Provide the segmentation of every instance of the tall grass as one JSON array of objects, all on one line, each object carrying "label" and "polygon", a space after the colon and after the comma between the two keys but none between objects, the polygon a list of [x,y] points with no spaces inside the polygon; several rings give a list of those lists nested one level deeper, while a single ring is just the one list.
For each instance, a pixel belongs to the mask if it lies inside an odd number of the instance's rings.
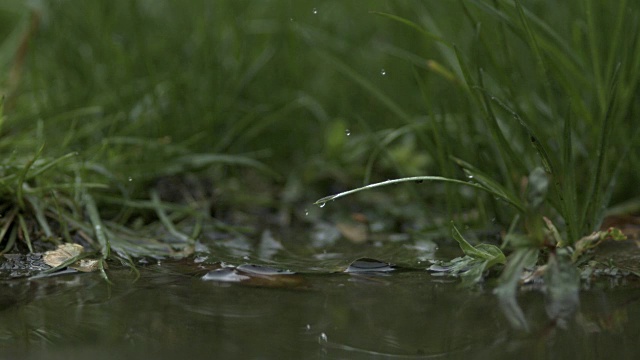
[{"label": "tall grass", "polygon": [[[503,248],[521,248],[507,261],[504,283],[513,284],[521,265],[530,262],[531,252],[547,255],[556,244],[543,215],[556,227],[565,244],[570,245],[599,227],[609,203],[636,204],[639,156],[636,125],[640,46],[636,2],[622,1],[611,4],[588,0],[550,4],[519,1],[398,2],[276,1],[249,2],[109,1],[87,2],[43,2],[39,8],[15,7],[0,53],[5,108],[0,149],[3,159],[1,196],[6,210],[0,239],[6,244],[21,239],[28,247],[37,232],[53,239],[87,239],[104,254],[143,254],[147,248],[167,254],[187,254],[198,231],[186,232],[176,224],[189,216],[205,222],[219,205],[208,196],[180,203],[171,202],[155,189],[161,181],[197,175],[218,198],[229,197],[233,206],[259,202],[256,195],[241,197],[256,182],[276,190],[298,183],[305,186],[307,196],[381,182],[406,184],[395,192],[398,206],[420,201],[420,217],[427,219],[446,213],[453,218],[467,210],[480,208],[480,227],[492,220],[510,230]],[[162,224],[177,242],[163,245],[150,235],[152,224]],[[266,206],[277,207],[273,189]],[[26,56],[18,56],[23,44]]]},{"label": "tall grass", "polygon": [[[640,42],[638,34],[640,9],[634,4],[624,1],[612,4],[595,1],[574,1],[561,4],[532,4],[521,1],[459,1],[457,14],[463,14],[467,25],[463,33],[471,42],[453,34],[443,34],[439,26],[450,27],[451,17],[436,21],[419,11],[416,15],[378,13],[384,17],[417,31],[427,41],[435,43],[440,51],[422,58],[408,50],[394,52],[418,68],[418,81],[422,89],[429,88],[421,78],[435,75],[446,79],[450,88],[457,90],[457,97],[467,100],[464,106],[449,107],[429,99],[427,105],[437,109],[429,111],[430,121],[437,123],[436,111],[465,131],[474,141],[465,141],[444,127],[433,127],[433,137],[455,145],[446,149],[447,156],[464,171],[469,183],[453,177],[429,176],[402,178],[369,185],[318,200],[320,205],[343,196],[384,185],[420,180],[445,182],[473,186],[497,200],[497,210],[502,202],[511,207],[511,224],[502,246],[511,252],[496,291],[510,320],[514,325],[526,328],[526,321],[514,298],[523,267],[535,265],[539,256],[547,263],[546,282],[550,316],[560,318],[577,305],[577,274],[568,255],[578,240],[598,230],[615,191],[625,200],[638,194],[633,188],[615,186],[619,178],[627,185],[630,179],[637,179],[638,173],[634,166],[639,140],[637,128]],[[465,260],[450,262],[448,271],[478,281],[482,272],[500,261],[496,255],[488,255],[469,245],[453,225],[453,236],[465,252]],[[432,148],[432,156],[442,158],[442,146]],[[364,84],[363,89],[380,98],[377,89]],[[451,174],[450,167],[441,164],[440,173]],[[483,197],[483,202],[492,202],[491,198]]]}]

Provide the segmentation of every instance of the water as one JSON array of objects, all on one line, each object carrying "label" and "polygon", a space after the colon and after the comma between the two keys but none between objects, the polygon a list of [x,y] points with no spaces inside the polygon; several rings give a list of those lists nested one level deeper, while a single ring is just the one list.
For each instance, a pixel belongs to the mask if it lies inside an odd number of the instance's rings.
[{"label": "water", "polygon": [[[518,298],[531,328],[531,333],[514,330],[508,324],[489,288],[461,289],[455,280],[429,274],[417,258],[449,257],[454,249],[438,248],[429,239],[379,240],[363,245],[350,244],[341,239],[332,244],[319,247],[299,233],[285,235],[264,233],[240,255],[231,240],[208,244],[210,252],[178,261],[166,260],[141,267],[139,277],[128,269],[113,263],[109,271],[112,284],[107,283],[96,273],[75,274],[29,280],[5,280],[0,298],[0,358],[105,359],[125,357],[170,359],[181,358],[346,358],[353,359],[512,358],[526,353],[534,357],[572,358],[634,358],[640,331],[640,287],[637,281],[611,277],[591,284],[581,292],[581,307],[576,316],[568,321],[565,329],[555,326],[546,315],[543,295],[538,291],[522,291]],[[260,254],[261,242],[280,242],[279,250]],[[242,260],[246,255],[253,263]],[[332,255],[318,258],[318,254]]]}]

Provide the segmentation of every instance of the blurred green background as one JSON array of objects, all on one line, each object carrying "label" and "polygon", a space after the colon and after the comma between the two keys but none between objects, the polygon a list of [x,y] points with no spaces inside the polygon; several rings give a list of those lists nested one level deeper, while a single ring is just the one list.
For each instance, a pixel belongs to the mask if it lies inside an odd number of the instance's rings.
[{"label": "blurred green background", "polygon": [[[523,195],[523,180],[542,161],[530,144],[531,133],[512,115],[516,112],[561,166],[574,168],[578,193],[586,191],[598,158],[603,119],[613,108],[603,179],[618,171],[613,203],[638,199],[638,138],[632,136],[637,123],[638,6],[634,1],[615,5],[602,1],[521,2],[530,23],[524,24],[512,1],[144,1],[48,2],[3,2],[0,14],[2,85],[6,103],[0,150],[5,158],[5,176],[31,158],[44,143],[42,160],[77,151],[78,156],[33,181],[32,187],[48,183],[101,182],[108,187],[94,193],[130,199],[146,199],[162,180],[194,176],[229,206],[278,206],[283,202],[306,204],[322,196],[372,182],[411,175],[439,175],[465,179],[465,175],[450,157],[458,157],[489,174],[515,194]],[[361,195],[358,199],[401,218],[406,211],[425,219],[430,213],[454,215],[470,209],[479,209],[478,222],[487,225],[492,218],[508,224],[513,212],[489,195],[442,184],[420,184]],[[569,117],[573,118],[571,163],[562,162],[563,128]],[[486,121],[488,110],[515,155],[511,158],[502,150]],[[21,46],[29,46],[23,58],[18,56]],[[617,85],[615,105],[609,101]],[[624,166],[617,165],[625,153]]]}]

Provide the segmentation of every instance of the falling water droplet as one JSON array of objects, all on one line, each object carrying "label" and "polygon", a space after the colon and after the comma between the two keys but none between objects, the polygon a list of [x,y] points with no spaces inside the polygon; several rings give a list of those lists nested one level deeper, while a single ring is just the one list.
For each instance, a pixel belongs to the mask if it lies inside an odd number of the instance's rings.
[{"label": "falling water droplet", "polygon": [[323,342],[328,342],[328,338],[326,334],[323,331],[320,335],[320,341]]},{"label": "falling water droplet", "polygon": [[494,217],[494,218],[491,219],[491,222],[494,223],[498,220]]},{"label": "falling water droplet", "polygon": [[294,18],[292,17],[290,18],[289,19],[290,22],[294,22]]},{"label": "falling water droplet", "polygon": [[346,136],[350,136],[351,135],[351,131],[348,129],[346,129],[345,132]]},{"label": "falling water droplet", "polygon": [[133,181],[133,178],[132,177],[128,177],[128,181],[131,182]]},{"label": "falling water droplet", "polygon": [[380,72],[380,73],[382,76],[386,76],[386,71],[383,67]]},{"label": "falling water droplet", "polygon": [[327,204],[324,202],[317,205],[321,208],[322,208]]},{"label": "falling water droplet", "polygon": [[308,216],[309,214],[309,213],[308,209],[305,209],[305,216]]},{"label": "falling water droplet", "polygon": [[316,14],[317,16],[318,12],[317,8],[313,8],[312,11],[315,16]]},{"label": "falling water droplet", "polygon": [[468,177],[467,175],[468,179],[472,179],[475,177],[472,175],[468,175]]}]

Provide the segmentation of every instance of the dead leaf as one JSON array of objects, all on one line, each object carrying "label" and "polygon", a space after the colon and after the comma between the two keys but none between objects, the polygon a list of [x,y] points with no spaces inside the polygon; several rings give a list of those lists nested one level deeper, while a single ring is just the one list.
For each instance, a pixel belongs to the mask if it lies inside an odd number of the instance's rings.
[{"label": "dead leaf", "polygon": [[[57,267],[70,259],[79,255],[84,252],[83,246],[75,243],[64,243],[66,244],[59,245],[56,250],[46,251],[43,257],[43,261],[48,265],[52,267]],[[95,271],[99,268],[100,260],[86,258],[78,261],[67,267],[83,272],[90,272]]]}]

